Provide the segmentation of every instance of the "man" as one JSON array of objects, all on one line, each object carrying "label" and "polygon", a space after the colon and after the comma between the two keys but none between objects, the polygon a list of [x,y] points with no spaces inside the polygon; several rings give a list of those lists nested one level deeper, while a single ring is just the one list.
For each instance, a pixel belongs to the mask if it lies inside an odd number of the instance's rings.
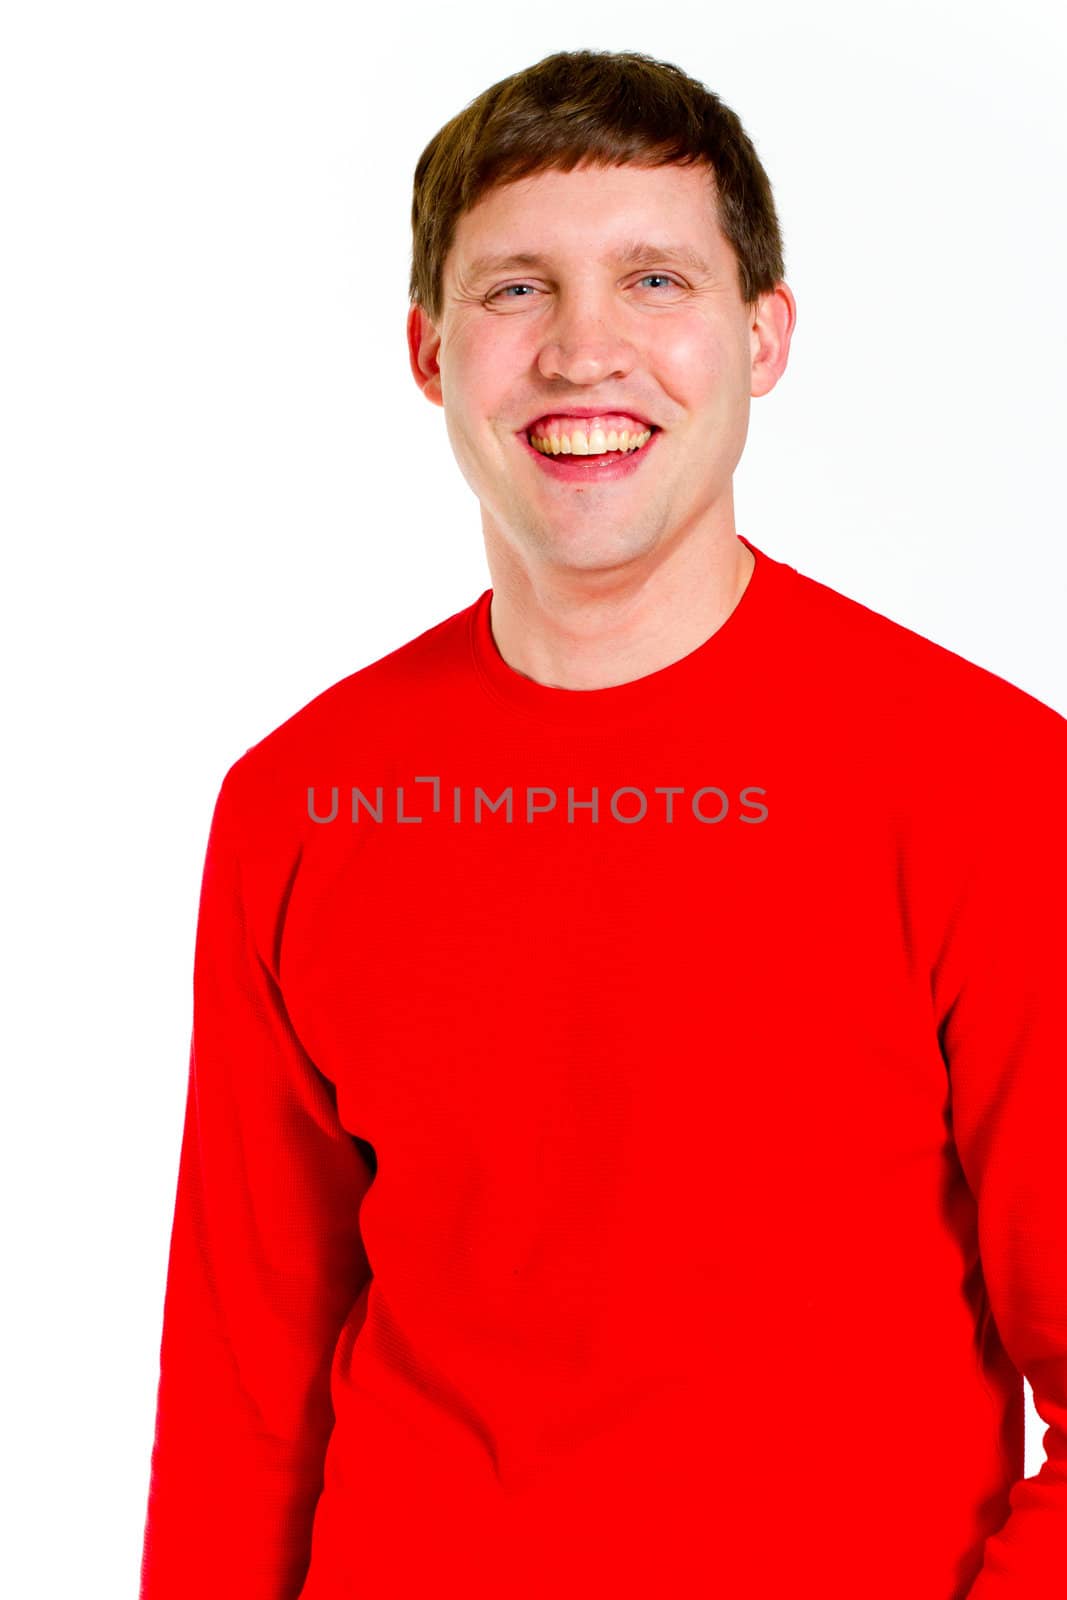
[{"label": "man", "polygon": [[[1045,1600],[1067,1581],[1067,1195],[1063,1175],[1067,722],[1018,688],[799,572],[735,533],[732,488],[750,407],[784,372],[795,315],[767,176],[734,113],[675,67],[636,54],[558,53],[490,89],[436,135],[416,167],[409,359],[479,500],[491,586],[474,604],[325,691],[238,759],[224,777],[209,838],[197,939],[192,1051],[165,1312],[141,1600],[337,1600],[344,1595],[819,1597],[823,1600]],[[1042,1472],[1023,1479],[1023,1373],[1047,1428]]]}]

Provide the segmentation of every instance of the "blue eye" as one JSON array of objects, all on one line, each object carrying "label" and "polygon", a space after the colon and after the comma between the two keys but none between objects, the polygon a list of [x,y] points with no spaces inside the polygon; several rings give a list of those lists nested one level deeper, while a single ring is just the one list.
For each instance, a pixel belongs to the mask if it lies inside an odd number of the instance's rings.
[{"label": "blue eye", "polygon": [[[487,299],[491,301],[502,296],[510,296],[512,291],[523,290],[531,290],[533,286],[522,283],[506,285],[492,292]],[[647,273],[638,282],[643,283],[653,279],[658,279],[665,283],[678,287],[679,283],[667,274],[657,273]]]}]

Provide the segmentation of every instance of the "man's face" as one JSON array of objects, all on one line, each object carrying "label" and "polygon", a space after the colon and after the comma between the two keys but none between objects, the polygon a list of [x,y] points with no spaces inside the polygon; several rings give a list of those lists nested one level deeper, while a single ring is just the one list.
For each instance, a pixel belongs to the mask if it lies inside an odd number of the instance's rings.
[{"label": "man's face", "polygon": [[[577,571],[605,570],[665,553],[698,527],[709,535],[733,533],[732,477],[747,435],[750,396],[774,387],[786,354],[772,339],[770,352],[740,296],[736,258],[714,218],[712,180],[704,166],[644,168],[626,166],[547,172],[492,190],[460,220],[444,271],[444,308],[436,329],[417,306],[410,313],[408,333],[413,372],[428,398],[444,406],[447,431],[460,469],[481,503],[485,536],[521,562]],[[648,444],[634,455],[611,454],[593,462],[562,454],[563,472],[545,465],[528,442],[527,427],[539,417],[567,418],[569,407],[593,408],[608,415],[632,412],[656,425]],[[479,264],[479,258],[524,253],[542,258],[534,264]],[[654,246],[637,257],[629,253],[635,242]]]}]

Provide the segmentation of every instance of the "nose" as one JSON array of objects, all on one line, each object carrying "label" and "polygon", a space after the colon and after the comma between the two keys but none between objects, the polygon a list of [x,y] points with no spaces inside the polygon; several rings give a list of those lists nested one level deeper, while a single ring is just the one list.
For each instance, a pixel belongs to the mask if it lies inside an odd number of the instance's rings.
[{"label": "nose", "polygon": [[546,379],[561,378],[577,385],[591,385],[611,376],[626,377],[634,368],[636,356],[632,343],[620,326],[621,310],[610,299],[591,289],[585,293],[560,294],[551,316],[544,324],[544,337],[537,356],[538,371]]}]

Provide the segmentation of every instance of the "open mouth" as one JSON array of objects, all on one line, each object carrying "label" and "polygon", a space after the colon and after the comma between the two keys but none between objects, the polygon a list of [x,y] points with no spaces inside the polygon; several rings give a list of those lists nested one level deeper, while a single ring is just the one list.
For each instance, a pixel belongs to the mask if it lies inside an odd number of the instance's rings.
[{"label": "open mouth", "polygon": [[587,453],[573,451],[570,438],[562,434],[549,438],[539,433],[536,426],[521,432],[518,436],[525,449],[548,474],[569,481],[601,481],[629,475],[636,471],[655,444],[661,429],[653,423],[620,432],[614,429],[589,436]]}]

